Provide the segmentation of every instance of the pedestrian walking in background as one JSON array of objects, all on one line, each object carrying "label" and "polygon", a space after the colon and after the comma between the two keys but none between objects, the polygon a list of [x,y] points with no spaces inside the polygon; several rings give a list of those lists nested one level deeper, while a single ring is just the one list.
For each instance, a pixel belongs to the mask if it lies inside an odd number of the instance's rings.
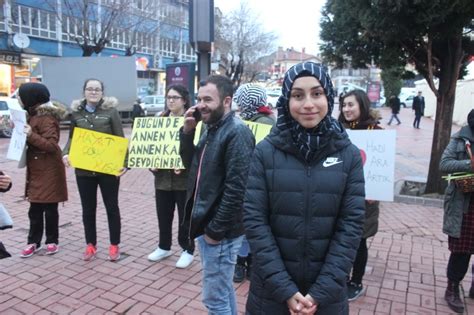
[{"label": "pedestrian walking in background", "polygon": [[[114,261],[120,259],[120,249],[119,249],[121,230],[121,222],[118,198],[120,178],[128,169],[124,167],[118,176],[111,175],[80,169],[75,170],[77,184],[81,201],[83,212],[83,221],[85,233],[86,244],[87,244],[83,259],[87,261],[95,257],[97,249],[96,220],[97,198],[97,189],[99,186],[106,210],[108,220],[110,240],[109,253],[109,260]],[[63,151],[63,161],[66,166],[70,166],[68,155],[75,127],[91,130],[123,137],[124,135],[120,117],[116,107],[118,103],[116,98],[110,97],[104,97],[104,85],[99,79],[89,79],[85,81],[83,88],[84,99],[74,101],[71,106],[72,110],[71,123],[71,127],[68,142]]]},{"label": "pedestrian walking in background", "polygon": [[[234,98],[240,109],[241,110],[240,115],[243,120],[272,125],[275,123],[275,118],[272,111],[267,106],[267,95],[265,89],[258,85],[254,84],[244,84],[239,87]],[[237,283],[242,282],[246,277],[250,279],[252,261],[252,257],[247,239],[244,236],[238,256],[233,280]]]},{"label": "pedestrian walking in background", "polygon": [[[0,172],[0,192],[6,192],[11,189],[12,185],[12,181],[10,176],[5,174],[1,171]],[[11,255],[6,249],[3,243],[0,240],[0,259],[11,257]]]},{"label": "pedestrian walking in background", "polygon": [[139,117],[143,117],[145,114],[144,110],[140,104],[141,102],[141,101],[138,97],[134,103],[133,105],[132,112],[132,124],[135,119],[135,118]]},{"label": "pedestrian walking in background", "polygon": [[[190,220],[190,239],[197,238],[201,256],[203,279],[202,299],[210,314],[237,314],[236,297],[232,281],[238,252],[241,246],[243,236],[242,209],[249,164],[255,141],[250,129],[239,119],[231,109],[233,89],[232,81],[224,76],[214,75],[201,82],[197,99],[197,105],[190,108],[185,114],[185,121],[180,133],[180,154],[184,164],[189,173],[186,202],[186,218]],[[195,115],[198,110],[206,127],[196,147],[193,143],[197,122]]]},{"label": "pedestrian walking in background", "polygon": [[30,222],[30,226],[27,241],[27,247],[23,249],[20,256],[24,258],[29,257],[42,248],[41,242],[44,228],[46,232],[46,254],[54,254],[58,252],[59,222],[58,203],[68,200],[65,170],[61,160],[62,154],[59,146],[60,132],[59,124],[60,120],[65,113],[64,109],[52,104],[50,100],[50,93],[45,85],[38,83],[25,83],[20,86],[18,94],[20,103],[27,113],[28,117],[24,129],[27,139],[26,164],[26,175],[25,196],[30,203],[28,215]]},{"label": "pedestrian walking in background", "polygon": [[251,164],[244,205],[244,222],[247,238],[254,256],[250,286],[246,309],[247,314],[339,314],[349,314],[346,283],[361,238],[364,215],[364,181],[361,157],[358,148],[352,145],[342,125],[331,116],[334,104],[334,93],[331,79],[322,65],[304,61],[290,68],[284,76],[282,94],[277,102],[278,116],[276,125],[268,136],[257,145]]},{"label": "pedestrian walking in background", "polygon": [[[351,301],[355,300],[363,294],[366,290],[362,282],[368,259],[367,239],[375,235],[378,230],[379,208],[379,201],[371,200],[365,200],[365,218],[362,236],[353,265],[352,271],[352,275],[347,284],[348,290],[348,300]],[[353,90],[344,95],[339,106],[340,111],[339,120],[346,128],[353,130],[373,130],[382,129],[379,125],[380,118],[378,111],[371,109],[370,101],[366,93],[361,90]],[[398,107],[400,105],[398,100]]]},{"label": "pedestrian walking in background", "polygon": [[[473,192],[469,193],[465,193],[455,185],[455,181],[451,180],[448,185],[445,192],[443,227],[443,232],[448,235],[448,246],[451,253],[448,262],[447,271],[448,285],[445,292],[445,299],[452,310],[458,313],[463,313],[464,309],[464,305],[463,298],[460,294],[460,284],[468,270],[471,256],[474,252],[474,203]],[[474,173],[474,162],[471,156],[473,153],[472,149],[474,142],[474,109],[467,116],[468,125],[461,128],[459,132],[455,133],[452,137],[441,158],[440,165],[440,170],[445,173],[465,172],[470,173]],[[474,283],[472,283],[470,292],[474,292]]]},{"label": "pedestrian walking in background", "polygon": [[400,100],[397,96],[393,95],[391,95],[389,101],[389,105],[392,111],[392,114],[390,119],[388,123],[388,125],[391,125],[393,119],[395,119],[398,123],[399,126],[401,123],[401,122],[398,117],[398,115],[400,111]]},{"label": "pedestrian walking in background", "polygon": [[421,91],[418,91],[418,95],[413,99],[413,103],[412,107],[415,113],[415,118],[413,123],[413,127],[419,129],[419,126],[421,118],[424,115],[425,101]]},{"label": "pedestrian walking in background", "polygon": [[[163,169],[152,169],[155,179],[155,190],[156,208],[158,220],[159,234],[159,244],[156,250],[147,256],[150,261],[158,261],[163,259],[172,255],[171,247],[172,239],[172,228],[175,206],[178,210],[179,225],[178,234],[178,242],[182,249],[181,255],[176,264],[176,268],[186,268],[192,263],[194,256],[194,240],[191,242],[189,238],[189,221],[184,222],[184,208],[186,200],[186,182],[188,173],[187,169],[177,169],[173,170]],[[169,87],[166,92],[167,109],[158,116],[163,117],[182,117],[187,109],[190,107],[189,91],[183,85],[174,85]]]}]

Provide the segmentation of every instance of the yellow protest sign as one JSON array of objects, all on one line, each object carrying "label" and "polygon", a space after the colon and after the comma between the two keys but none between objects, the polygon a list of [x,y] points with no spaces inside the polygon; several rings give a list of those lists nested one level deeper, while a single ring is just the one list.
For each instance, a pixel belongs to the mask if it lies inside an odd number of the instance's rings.
[{"label": "yellow protest sign", "polygon": [[128,167],[133,168],[146,168],[169,169],[184,169],[179,153],[179,130],[183,125],[184,121],[184,117],[143,117],[135,119],[133,127],[129,152]]},{"label": "yellow protest sign", "polygon": [[251,130],[255,138],[256,142],[257,143],[258,143],[262,140],[269,134],[272,127],[272,125],[259,123],[252,122],[248,121],[244,121],[244,122]]},{"label": "yellow protest sign", "polygon": [[114,175],[118,175],[123,167],[128,145],[128,139],[109,134],[76,127],[74,130],[69,157],[72,166],[78,168],[107,174]]}]

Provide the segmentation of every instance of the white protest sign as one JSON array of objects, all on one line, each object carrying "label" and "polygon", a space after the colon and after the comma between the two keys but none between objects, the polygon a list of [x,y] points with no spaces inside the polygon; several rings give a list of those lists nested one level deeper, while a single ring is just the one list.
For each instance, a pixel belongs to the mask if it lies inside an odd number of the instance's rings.
[{"label": "white protest sign", "polygon": [[347,130],[351,142],[359,148],[364,165],[365,189],[367,200],[394,201],[394,180],[395,158],[396,130]]},{"label": "white protest sign", "polygon": [[16,109],[10,108],[10,118],[14,124],[14,128],[12,132],[12,136],[10,142],[7,154],[7,159],[15,160],[19,162],[25,149],[26,139],[26,135],[24,132],[24,127],[26,123],[26,112],[21,109]]}]

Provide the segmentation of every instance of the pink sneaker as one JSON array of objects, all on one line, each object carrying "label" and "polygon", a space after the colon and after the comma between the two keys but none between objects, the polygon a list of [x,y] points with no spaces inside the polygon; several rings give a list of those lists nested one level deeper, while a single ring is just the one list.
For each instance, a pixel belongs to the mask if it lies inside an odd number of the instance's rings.
[{"label": "pink sneaker", "polygon": [[35,253],[39,251],[42,247],[42,246],[37,247],[36,244],[28,244],[26,248],[21,251],[20,257],[25,258],[32,256]]},{"label": "pink sneaker", "polygon": [[117,245],[110,245],[109,250],[109,260],[112,261],[116,261],[120,259],[120,253],[119,246]]},{"label": "pink sneaker", "polygon": [[84,254],[83,259],[85,261],[89,261],[95,257],[96,255],[97,249],[95,245],[88,243],[90,244],[87,244],[86,250]]},{"label": "pink sneaker", "polygon": [[46,244],[46,255],[52,255],[58,252],[59,250],[59,246],[57,244],[53,243],[49,244]]}]

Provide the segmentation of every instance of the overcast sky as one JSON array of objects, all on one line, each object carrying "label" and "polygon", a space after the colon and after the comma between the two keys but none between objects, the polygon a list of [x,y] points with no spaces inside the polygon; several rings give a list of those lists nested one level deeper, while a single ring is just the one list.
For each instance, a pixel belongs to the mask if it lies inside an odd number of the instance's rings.
[{"label": "overcast sky", "polygon": [[[260,15],[262,25],[268,31],[273,31],[279,38],[275,47],[282,46],[285,48],[293,47],[300,52],[302,47],[306,47],[306,52],[314,54],[319,52],[318,47],[320,27],[319,26],[321,14],[320,13],[322,7],[324,6],[325,0],[247,0],[248,5],[253,8],[255,13]],[[224,14],[238,7],[241,0],[214,0],[215,7],[219,7]]]}]

